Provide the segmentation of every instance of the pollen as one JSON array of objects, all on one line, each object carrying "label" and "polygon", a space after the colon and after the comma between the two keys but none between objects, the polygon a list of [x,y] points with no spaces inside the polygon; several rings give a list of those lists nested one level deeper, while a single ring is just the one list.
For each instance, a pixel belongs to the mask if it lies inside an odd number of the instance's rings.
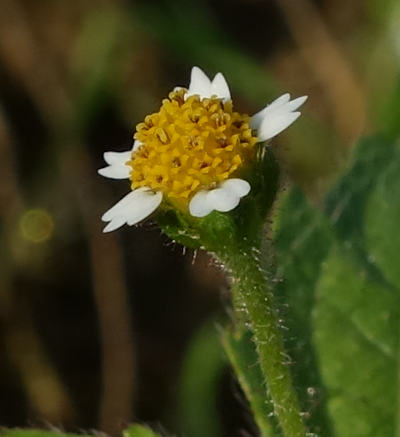
[{"label": "pollen", "polygon": [[185,88],[170,93],[167,99],[163,100],[160,110],[146,117],[144,122],[138,124],[134,138],[141,143],[140,147],[132,152],[131,160],[126,163],[132,167],[130,177],[132,189],[146,186],[156,191],[160,191],[174,203],[186,204],[198,190],[214,188],[218,183],[236,174],[242,166],[254,158],[257,139],[253,134],[249,125],[250,117],[233,111],[232,102],[215,97],[201,99],[198,95],[193,95],[185,99]]}]

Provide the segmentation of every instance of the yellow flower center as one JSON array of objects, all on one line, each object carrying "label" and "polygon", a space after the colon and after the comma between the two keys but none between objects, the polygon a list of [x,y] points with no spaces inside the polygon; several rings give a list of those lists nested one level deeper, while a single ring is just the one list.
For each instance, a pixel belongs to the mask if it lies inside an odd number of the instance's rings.
[{"label": "yellow flower center", "polygon": [[249,126],[250,117],[233,111],[232,102],[215,97],[201,99],[196,94],[184,100],[185,88],[170,93],[168,99],[164,99],[159,112],[147,116],[143,123],[138,124],[134,138],[142,144],[133,154],[127,164],[133,168],[130,176],[132,189],[145,186],[157,191],[161,191],[175,203],[185,204],[198,190],[216,187],[217,183],[227,179],[243,164],[254,157],[256,139]]}]

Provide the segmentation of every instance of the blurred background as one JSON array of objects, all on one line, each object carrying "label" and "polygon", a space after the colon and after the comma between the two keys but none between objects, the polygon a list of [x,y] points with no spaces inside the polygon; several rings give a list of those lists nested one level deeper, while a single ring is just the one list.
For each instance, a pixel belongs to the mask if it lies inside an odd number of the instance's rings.
[{"label": "blurred background", "polygon": [[164,237],[152,222],[133,228],[125,227],[109,235],[102,234],[101,214],[129,190],[128,184],[100,178],[95,170],[103,166],[102,153],[108,150],[123,151],[130,147],[136,123],[158,109],[161,101],[174,86],[188,86],[191,66],[198,65],[211,76],[220,71],[227,77],[237,110],[251,114],[284,92],[310,96],[300,119],[289,131],[271,142],[283,169],[283,185],[290,179],[301,186],[316,205],[360,136],[382,129],[390,119],[398,77],[400,50],[400,17],[396,0],[199,0],[195,1],[109,0],[0,0],[0,426],[56,426],[68,431],[95,429],[115,435],[133,419],[179,435],[218,437],[257,435],[245,402],[219,345],[215,327],[229,317],[229,295],[225,277],[205,254],[186,250]]}]

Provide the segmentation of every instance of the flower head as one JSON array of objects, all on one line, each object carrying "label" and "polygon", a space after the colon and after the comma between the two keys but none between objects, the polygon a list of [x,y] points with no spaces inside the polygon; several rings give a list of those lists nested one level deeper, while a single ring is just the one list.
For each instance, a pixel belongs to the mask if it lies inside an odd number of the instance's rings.
[{"label": "flower head", "polygon": [[243,168],[255,159],[255,144],[269,140],[295,121],[300,114],[296,109],[302,105],[307,97],[301,97],[290,101],[290,94],[283,95],[252,117],[234,111],[229,88],[223,75],[219,72],[211,82],[199,67],[193,67],[189,89],[177,88],[163,101],[159,111],[148,116],[137,126],[133,148],[125,152],[106,152],[103,157],[108,165],[98,171],[101,175],[115,179],[130,179],[132,191],[103,215],[101,220],[109,222],[103,232],[112,231],[126,223],[131,226],[144,219],[157,209],[163,202],[197,217],[204,217],[214,210],[224,212],[234,209],[242,197],[247,195],[251,188],[249,183],[239,177]]}]

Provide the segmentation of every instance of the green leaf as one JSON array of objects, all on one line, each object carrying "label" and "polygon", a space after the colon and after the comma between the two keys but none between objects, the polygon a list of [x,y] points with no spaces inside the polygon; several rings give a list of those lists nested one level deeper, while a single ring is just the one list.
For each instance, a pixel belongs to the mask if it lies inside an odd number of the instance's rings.
[{"label": "green leaf", "polygon": [[297,190],[293,190],[280,205],[275,237],[278,270],[276,290],[282,302],[289,306],[281,315],[288,330],[286,345],[295,364],[292,369],[304,410],[310,414],[310,431],[324,436],[347,437],[375,437],[396,435],[396,417],[399,411],[397,380],[400,308],[399,295],[400,276],[397,259],[400,248],[400,239],[397,232],[397,222],[400,215],[400,154],[391,142],[379,135],[360,142],[347,169],[328,195],[325,204],[326,217],[315,207],[311,207]]},{"label": "green leaf", "polygon": [[341,241],[347,251],[351,252],[366,270],[371,279],[386,282],[380,271],[370,260],[368,249],[365,245],[365,233],[364,218],[367,201],[378,180],[395,157],[395,150],[392,142],[379,134],[360,142],[354,152],[350,168],[338,182],[328,195],[326,201],[326,212],[330,219],[334,231]]},{"label": "green leaf", "polygon": [[231,332],[227,330],[221,330],[221,342],[229,359],[237,377],[241,387],[250,405],[256,423],[259,429],[261,437],[272,437],[275,435],[274,430],[278,426],[273,422],[273,409],[271,403],[267,401],[265,395],[266,391],[264,378],[258,362],[258,357],[249,331],[239,330],[235,332]]},{"label": "green leaf", "polygon": [[316,303],[313,313],[314,338],[320,364],[322,376],[328,396],[328,408],[338,436],[343,437],[381,437],[394,436],[396,427],[397,393],[396,387],[397,375],[397,355],[399,308],[398,296],[380,283],[372,282],[360,266],[350,255],[339,248],[335,247],[324,264],[318,287]]},{"label": "green leaf", "polygon": [[123,437],[160,437],[160,434],[158,434],[153,431],[149,428],[145,426],[137,424],[135,424],[128,427],[128,428],[123,431]]},{"label": "green leaf", "polygon": [[323,388],[312,338],[311,314],[315,300],[315,294],[316,286],[323,262],[334,240],[327,222],[319,211],[309,205],[304,195],[299,190],[292,190],[278,205],[279,214],[275,224],[277,228],[275,234],[276,261],[277,267],[275,292],[282,305],[281,312],[282,323],[286,329],[286,347],[289,355],[286,359],[296,364],[292,368],[292,373],[303,410],[311,431],[316,433],[323,432],[324,437],[331,436],[331,427],[324,400],[325,394]]},{"label": "green leaf", "polygon": [[370,262],[377,266],[384,274],[387,280],[398,290],[400,287],[400,273],[399,262],[400,240],[399,232],[400,204],[400,153],[397,148],[393,154],[393,158],[390,163],[380,176],[373,192],[367,204],[366,211],[365,225],[366,243],[369,256]]}]

